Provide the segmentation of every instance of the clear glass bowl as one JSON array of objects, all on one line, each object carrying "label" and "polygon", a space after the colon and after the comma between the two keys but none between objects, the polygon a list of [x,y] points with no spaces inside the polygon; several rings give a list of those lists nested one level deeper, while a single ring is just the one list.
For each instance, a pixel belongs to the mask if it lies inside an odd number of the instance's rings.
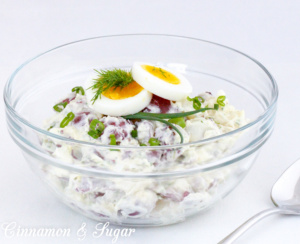
[{"label": "clear glass bowl", "polygon": [[[266,141],[272,132],[276,111],[278,92],[276,83],[268,71],[257,61],[242,53],[227,47],[198,39],[167,35],[137,34],[98,37],[75,42],[52,49],[28,61],[19,67],[11,76],[5,87],[4,96],[6,107],[8,129],[13,139],[21,149],[26,159],[33,170],[63,202],[79,213],[99,221],[109,221],[115,224],[137,226],[148,226],[165,225],[178,222],[207,208],[227,195],[243,178],[255,160],[261,147]],[[52,107],[58,99],[64,97],[73,86],[82,84],[93,69],[114,67],[129,68],[135,60],[153,63],[176,64],[186,69],[186,76],[191,82],[196,94],[207,91],[214,93],[221,89],[225,91],[232,105],[239,109],[243,109],[251,122],[237,130],[215,137],[196,142],[172,146],[148,147],[117,147],[118,151],[114,151],[115,157],[105,162],[118,164],[125,160],[131,160],[136,163],[141,163],[143,158],[150,154],[155,156],[157,160],[176,161],[178,168],[164,168],[148,172],[136,172],[133,168],[124,172],[114,171],[98,167],[96,161],[101,160],[101,155],[111,152],[112,147],[74,140],[50,133],[41,127],[42,121],[53,114]],[[72,150],[98,155],[98,159],[84,164],[63,161],[50,155],[60,144],[67,145]],[[194,155],[188,163],[184,157],[174,157],[179,150],[184,150]],[[50,153],[43,146],[46,140],[52,148]]]}]

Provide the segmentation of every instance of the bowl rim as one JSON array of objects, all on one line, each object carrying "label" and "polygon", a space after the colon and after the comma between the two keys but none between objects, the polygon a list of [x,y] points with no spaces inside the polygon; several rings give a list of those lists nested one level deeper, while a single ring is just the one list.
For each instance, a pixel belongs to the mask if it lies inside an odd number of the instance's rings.
[{"label": "bowl rim", "polygon": [[[7,109],[13,114],[14,118],[18,120],[22,123],[41,134],[66,142],[79,144],[87,146],[99,147],[105,149],[133,149],[138,150],[153,149],[151,150],[160,149],[167,149],[174,148],[197,145],[205,144],[243,131],[252,127],[267,117],[276,105],[278,98],[278,86],[275,80],[268,70],[258,61],[248,55],[233,48],[217,43],[197,38],[177,35],[167,34],[145,33],[139,33],[135,34],[120,34],[100,36],[93,37],[79,40],[63,44],[55,47],[39,54],[21,64],[11,75],[8,79],[5,86],[3,94],[5,104]],[[261,115],[254,120],[243,126],[235,130],[213,137],[202,140],[191,142],[179,144],[172,145],[152,146],[123,146],[117,145],[117,146],[97,144],[96,143],[78,140],[64,137],[50,132],[32,124],[18,113],[9,102],[8,93],[10,86],[18,72],[24,68],[28,64],[42,56],[58,49],[71,45],[79,43],[96,39],[120,37],[128,37],[130,36],[146,36],[165,37],[178,38],[202,42],[221,47],[229,50],[239,54],[253,61],[257,66],[263,70],[270,80],[272,85],[273,90],[272,95],[272,99],[267,107]]]}]

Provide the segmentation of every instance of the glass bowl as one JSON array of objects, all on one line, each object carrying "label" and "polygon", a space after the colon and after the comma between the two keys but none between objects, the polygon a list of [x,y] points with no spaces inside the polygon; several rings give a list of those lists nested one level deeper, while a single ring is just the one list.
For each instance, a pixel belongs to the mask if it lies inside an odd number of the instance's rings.
[{"label": "glass bowl", "polygon": [[[9,78],[4,91],[8,129],[13,139],[20,148],[32,169],[63,202],[76,211],[98,221],[108,221],[114,224],[136,226],[150,226],[165,225],[183,221],[188,217],[206,209],[225,196],[236,187],[246,174],[258,155],[259,150],[271,134],[275,118],[278,89],[275,81],[263,65],[243,53],[221,45],[197,39],[178,36],[151,34],[132,34],[97,37],[66,44],[43,53],[21,65]],[[41,123],[53,113],[52,107],[58,99],[64,97],[71,88],[84,82],[93,69],[114,67],[129,68],[136,61],[174,65],[182,68],[193,87],[196,94],[207,91],[214,93],[221,89],[225,91],[232,105],[239,109],[245,110],[247,117],[251,120],[248,124],[238,129],[222,135],[191,143],[153,147],[132,147],[99,145],[87,142],[79,141],[54,134],[42,129]],[[63,160],[58,157],[53,157],[53,152],[61,145],[80,154],[93,155],[89,161],[79,163],[75,160]],[[126,170],[109,170],[104,164],[122,164],[126,161],[133,164]],[[153,170],[139,171],[135,169],[135,164],[151,163]],[[177,167],[155,167],[162,161],[176,163]],[[192,155],[187,161],[185,156],[178,156],[182,150]],[[150,155],[155,159],[150,162],[143,160]],[[108,158],[101,157],[106,154],[114,155]],[[96,166],[101,161],[102,167]]]}]

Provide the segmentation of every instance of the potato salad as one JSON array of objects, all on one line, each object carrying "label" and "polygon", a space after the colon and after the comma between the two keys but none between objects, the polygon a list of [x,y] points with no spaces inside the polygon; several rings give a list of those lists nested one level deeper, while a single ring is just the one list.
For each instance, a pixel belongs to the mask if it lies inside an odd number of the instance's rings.
[{"label": "potato salad", "polygon": [[[243,110],[238,110],[230,104],[225,92],[221,90],[215,94],[205,91],[195,91],[183,74],[165,67],[147,63],[135,62],[130,71],[117,68],[98,70],[83,84],[70,88],[70,93],[56,102],[53,107],[54,115],[44,121],[44,128],[51,133],[77,141],[65,141],[46,136],[41,137],[41,145],[51,156],[69,164],[110,172],[125,173],[158,173],[182,171],[206,164],[224,156],[234,145],[239,137],[238,133],[228,137],[202,144],[201,141],[233,131],[249,123]],[[94,177],[48,166],[44,166],[45,177],[49,178],[57,192],[66,195],[70,206],[97,220],[106,219],[116,223],[131,223],[155,221],[159,224],[165,224],[177,221],[196,209],[203,208],[214,199],[215,194],[234,170],[234,165],[221,170],[192,175],[188,177],[165,180],[150,178],[126,180],[116,178]],[[79,144],[80,142],[88,142],[91,146]]]}]

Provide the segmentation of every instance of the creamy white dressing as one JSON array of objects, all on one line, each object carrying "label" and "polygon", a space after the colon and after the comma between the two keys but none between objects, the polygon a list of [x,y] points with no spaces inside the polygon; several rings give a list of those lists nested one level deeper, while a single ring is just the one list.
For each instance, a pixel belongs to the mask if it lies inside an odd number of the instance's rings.
[{"label": "creamy white dressing", "polygon": [[[185,213],[205,206],[214,199],[217,190],[231,173],[230,167],[209,172],[178,179],[157,180],[153,179],[111,179],[94,177],[77,174],[51,166],[44,166],[44,170],[56,189],[67,197],[70,205],[75,206],[87,215],[96,218],[106,218],[112,221],[119,222],[128,219],[155,219],[163,223],[175,222],[184,217]],[[114,151],[100,148],[71,145],[49,137],[42,137],[42,146],[54,157],[71,164],[119,172],[158,172],[182,170],[194,167],[224,156],[227,150],[233,146],[239,135],[235,135],[201,146],[186,146],[179,148],[167,150],[135,150],[131,149]],[[90,108],[87,104],[85,96],[70,94],[68,97],[70,101],[64,110],[54,115],[44,123],[44,128],[53,133],[78,140],[90,142],[101,145],[110,145],[110,134],[115,134],[118,145],[139,147],[141,143],[147,144],[150,138],[155,137],[164,145],[174,145],[180,143],[180,136],[172,129],[160,122],[143,120],[136,122],[128,121],[120,117],[103,116]],[[184,138],[184,143],[196,141],[220,135],[236,129],[248,123],[244,111],[237,110],[225,99],[225,106],[216,111],[211,110],[189,116],[186,121],[186,128],[175,125],[181,132]],[[97,119],[105,124],[105,130],[99,138],[95,139],[88,135],[89,125],[93,119]],[[172,103],[168,113],[194,111],[193,102],[185,100]],[[217,98],[207,93],[199,94],[205,101],[202,106],[214,107]],[[60,128],[60,124],[64,117],[71,111],[75,114],[75,119],[64,128]],[[151,104],[147,108],[148,112],[160,113],[160,108]],[[135,129],[139,132],[137,138],[132,137],[130,132]],[[221,91],[217,96],[225,94]]]}]

